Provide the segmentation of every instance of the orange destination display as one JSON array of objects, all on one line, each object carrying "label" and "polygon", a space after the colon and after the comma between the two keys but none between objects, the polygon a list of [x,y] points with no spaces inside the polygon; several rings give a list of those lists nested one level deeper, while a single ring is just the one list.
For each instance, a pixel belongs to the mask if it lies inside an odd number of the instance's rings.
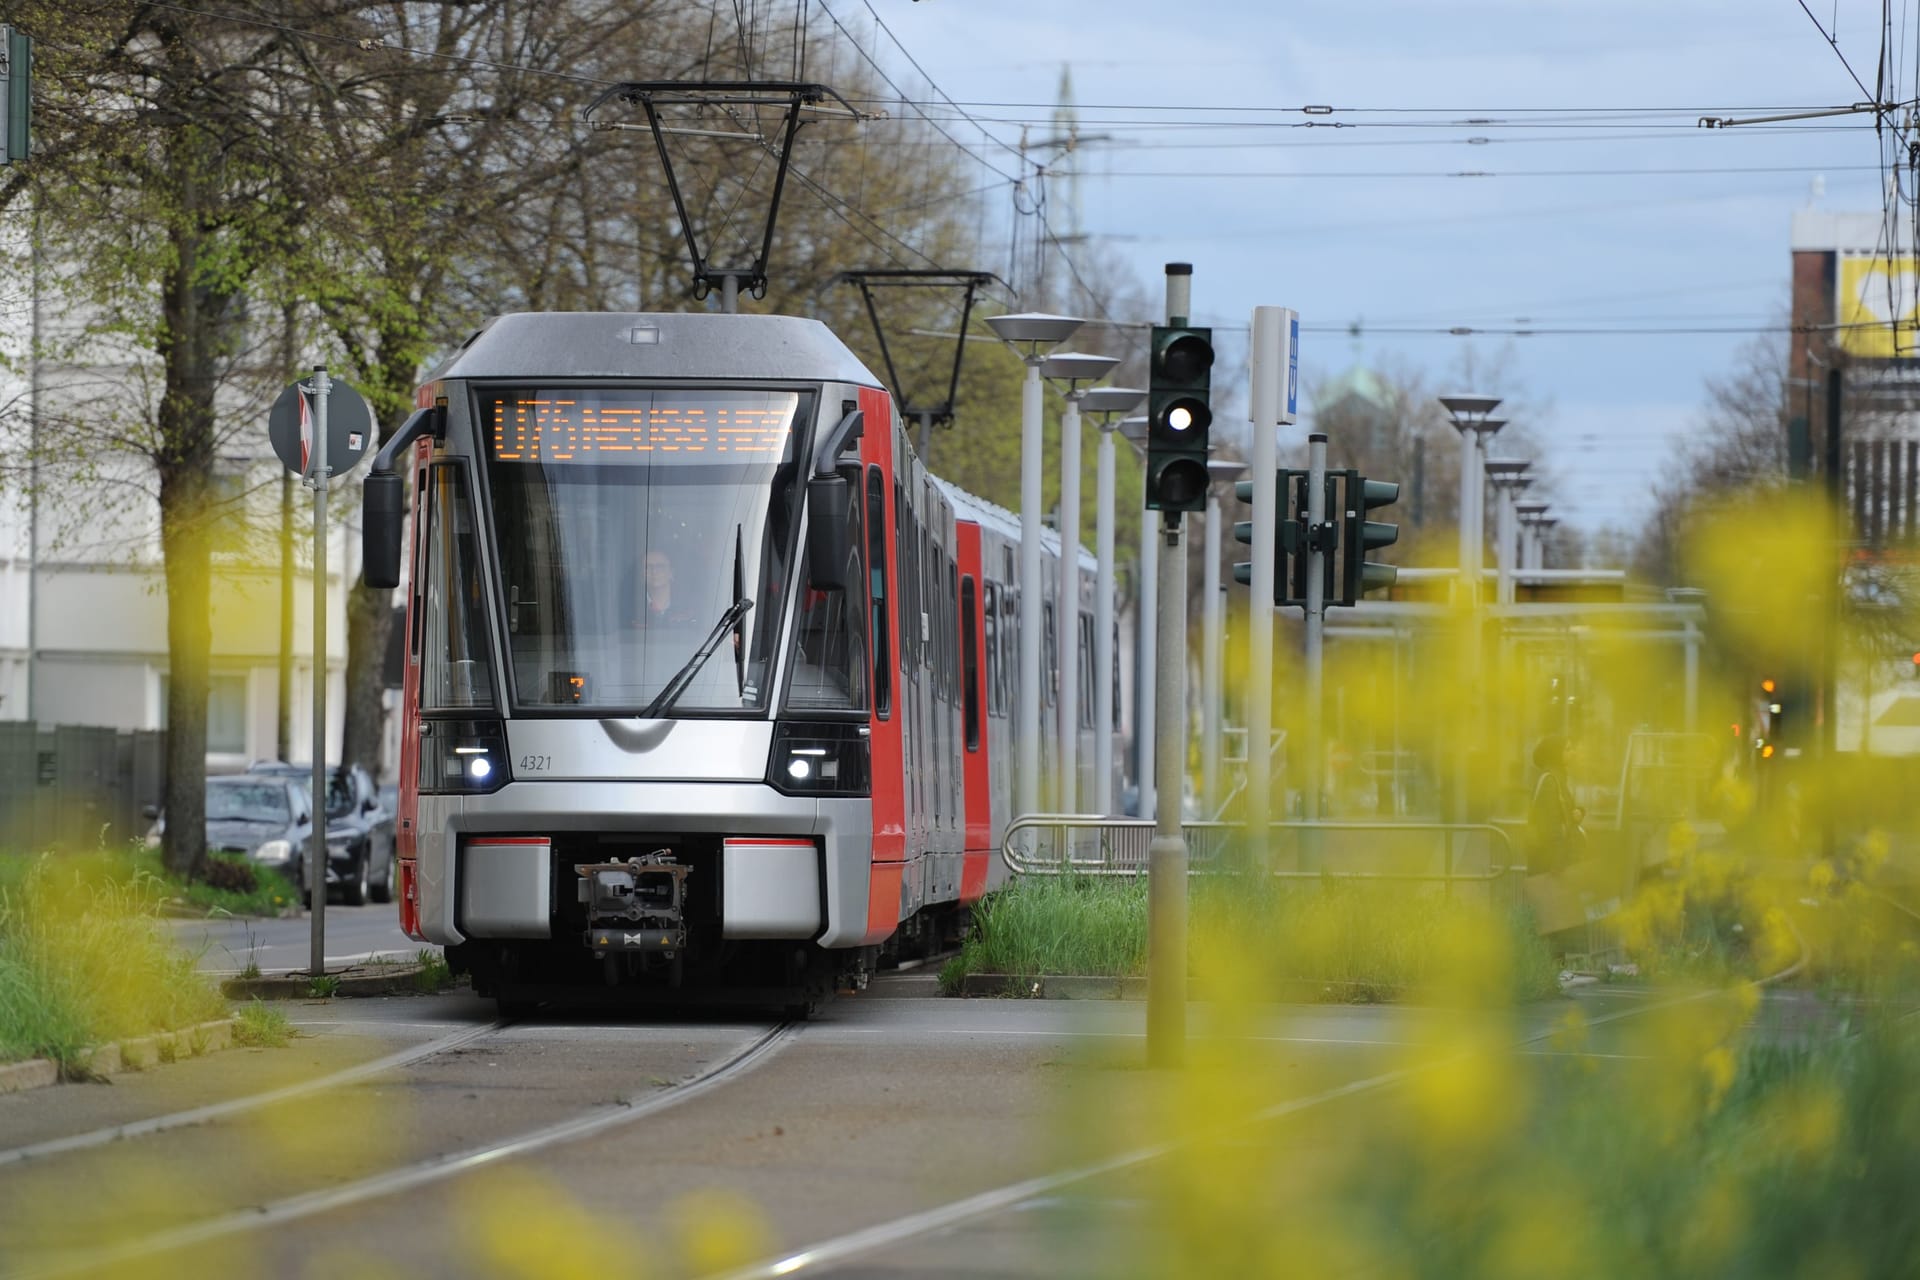
[{"label": "orange destination display", "polygon": [[493,460],[500,462],[624,464],[631,465],[778,462],[786,452],[799,399],[797,392],[594,389],[569,389],[507,393],[487,398],[482,407]]}]

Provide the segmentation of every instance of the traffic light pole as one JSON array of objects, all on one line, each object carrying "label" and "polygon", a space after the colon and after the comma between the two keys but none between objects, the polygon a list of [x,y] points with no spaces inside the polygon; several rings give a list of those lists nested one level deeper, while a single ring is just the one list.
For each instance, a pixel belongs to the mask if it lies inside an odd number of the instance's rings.
[{"label": "traffic light pole", "polygon": [[[1181,824],[1184,771],[1187,571],[1183,511],[1164,511],[1159,551],[1154,690],[1156,731],[1154,762],[1158,799],[1154,835],[1149,851],[1147,1054],[1150,1067],[1174,1067],[1183,1064],[1186,1032],[1188,857]],[[1166,307],[1169,325],[1185,325],[1190,311],[1191,265],[1167,264]]]},{"label": "traffic light pole", "polygon": [[[1323,669],[1326,558],[1328,554],[1321,531],[1327,525],[1326,488],[1327,435],[1316,432],[1309,435],[1308,515],[1309,543],[1305,614],[1305,753],[1304,818],[1315,822],[1321,815],[1324,757],[1321,720],[1324,708]],[[1301,870],[1318,871],[1318,850],[1310,841],[1304,844]]]}]

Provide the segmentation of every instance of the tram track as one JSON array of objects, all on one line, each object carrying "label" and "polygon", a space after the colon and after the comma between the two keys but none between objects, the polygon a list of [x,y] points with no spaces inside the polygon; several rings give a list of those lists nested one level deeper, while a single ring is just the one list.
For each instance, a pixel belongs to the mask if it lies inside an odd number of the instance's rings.
[{"label": "tram track", "polygon": [[135,1138],[201,1126],[277,1104],[361,1082],[462,1047],[509,1028],[513,1020],[501,1019],[486,1025],[472,1027],[351,1067],[308,1080],[259,1093],[142,1120],[127,1122],[61,1138],[49,1139],[0,1151],[0,1169],[61,1154],[92,1149]]},{"label": "tram track", "polygon": [[[115,1268],[153,1256],[285,1224],[456,1177],[530,1153],[615,1130],[692,1101],[753,1070],[790,1044],[800,1024],[784,1021],[767,1028],[714,1063],[651,1095],[599,1105],[567,1118],[451,1152],[427,1156],[326,1189],[294,1194],[107,1246],[48,1258],[46,1265],[11,1273],[19,1280],[72,1276]],[[498,1027],[476,1029],[477,1036]]]},{"label": "tram track", "polygon": [[[1064,1170],[1043,1174],[834,1236],[727,1273],[720,1280],[777,1280],[784,1277],[816,1273],[1012,1210],[1021,1205],[1095,1179],[1142,1166],[1193,1145],[1233,1136],[1222,1129],[1155,1143]],[[1235,1124],[1235,1133],[1249,1126],[1272,1124],[1344,1099],[1390,1088],[1458,1060],[1452,1055],[1435,1061],[1397,1068],[1263,1108]],[[1704,1001],[1726,992],[1716,988],[1645,1003],[1589,1018],[1584,1025],[1591,1028]],[[1791,965],[1752,984],[1762,989],[1790,980],[1804,970],[1811,956],[1804,939],[1794,930],[1801,954]],[[1558,1027],[1550,1027],[1515,1041],[1513,1050],[1523,1053],[1561,1033]]]}]

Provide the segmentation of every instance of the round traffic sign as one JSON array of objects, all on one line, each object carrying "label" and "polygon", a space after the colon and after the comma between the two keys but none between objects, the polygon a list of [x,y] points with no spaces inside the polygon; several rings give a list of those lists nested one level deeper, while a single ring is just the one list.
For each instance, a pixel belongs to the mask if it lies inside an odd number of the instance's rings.
[{"label": "round traffic sign", "polygon": [[[373,418],[366,400],[348,383],[330,379],[327,410],[327,469],[330,476],[344,473],[356,463],[373,441],[374,431]],[[310,380],[299,380],[285,388],[270,410],[268,428],[270,442],[278,458],[294,473],[305,477],[310,470],[315,420],[315,405]]]}]

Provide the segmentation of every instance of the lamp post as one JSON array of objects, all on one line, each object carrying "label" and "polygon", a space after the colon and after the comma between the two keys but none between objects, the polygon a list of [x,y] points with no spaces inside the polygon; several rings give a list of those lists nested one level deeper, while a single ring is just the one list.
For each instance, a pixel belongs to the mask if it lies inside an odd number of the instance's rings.
[{"label": "lamp post", "polygon": [[1536,521],[1536,567],[1542,569],[1548,568],[1546,560],[1547,540],[1551,532],[1560,522],[1558,518],[1544,515]]},{"label": "lamp post", "polygon": [[1483,484],[1479,438],[1482,434],[1497,431],[1505,422],[1490,417],[1501,402],[1499,397],[1470,394],[1453,394],[1439,397],[1461,437],[1460,490],[1459,500],[1461,600],[1470,604],[1478,601],[1480,594],[1480,572],[1484,529],[1480,506]]},{"label": "lamp post", "polygon": [[1531,483],[1528,460],[1501,458],[1486,460],[1485,471],[1497,503],[1495,541],[1497,573],[1496,603],[1503,606],[1515,603],[1514,579],[1518,549],[1518,524],[1515,504],[1519,491]]},{"label": "lamp post", "polygon": [[[1137,573],[1139,578],[1136,608],[1136,672],[1133,732],[1136,818],[1156,817],[1155,746],[1156,714],[1156,690],[1154,686],[1157,652],[1158,555],[1160,542],[1155,520],[1149,516],[1141,520]],[[1118,429],[1142,457],[1146,453],[1149,425],[1146,416],[1123,419]]]},{"label": "lamp post", "polygon": [[1223,716],[1224,606],[1220,578],[1220,565],[1223,517],[1219,495],[1222,486],[1229,486],[1246,471],[1246,463],[1223,460],[1208,460],[1209,485],[1205,513],[1203,575],[1202,730],[1202,772],[1201,789],[1206,819],[1217,817],[1220,800],[1220,742]]},{"label": "lamp post", "polygon": [[1539,568],[1539,522],[1549,507],[1547,502],[1535,499],[1516,503],[1516,515],[1521,527],[1519,566],[1523,571]]},{"label": "lamp post", "polygon": [[1066,404],[1061,423],[1060,566],[1056,585],[1055,634],[1059,691],[1057,701],[1060,781],[1057,809],[1069,813],[1078,812],[1079,652],[1080,549],[1081,401],[1090,388],[1081,385],[1105,376],[1120,362],[1116,357],[1084,353],[1056,353],[1041,363],[1041,376],[1062,386]]},{"label": "lamp post", "polygon": [[1071,336],[1083,322],[1078,318],[1037,313],[1021,313],[987,318],[987,325],[1027,365],[1022,400],[1020,611],[1018,732],[1016,810],[1022,814],[1037,812],[1040,751],[1042,593],[1041,586],[1041,537],[1043,406],[1040,367],[1047,353]]},{"label": "lamp post", "polygon": [[1131,411],[1146,397],[1144,390],[1100,386],[1083,392],[1081,409],[1098,417],[1100,435],[1097,455],[1095,636],[1094,811],[1103,817],[1115,813],[1113,790],[1113,742],[1115,719],[1114,693],[1116,656],[1114,651],[1115,529],[1115,416]]}]

